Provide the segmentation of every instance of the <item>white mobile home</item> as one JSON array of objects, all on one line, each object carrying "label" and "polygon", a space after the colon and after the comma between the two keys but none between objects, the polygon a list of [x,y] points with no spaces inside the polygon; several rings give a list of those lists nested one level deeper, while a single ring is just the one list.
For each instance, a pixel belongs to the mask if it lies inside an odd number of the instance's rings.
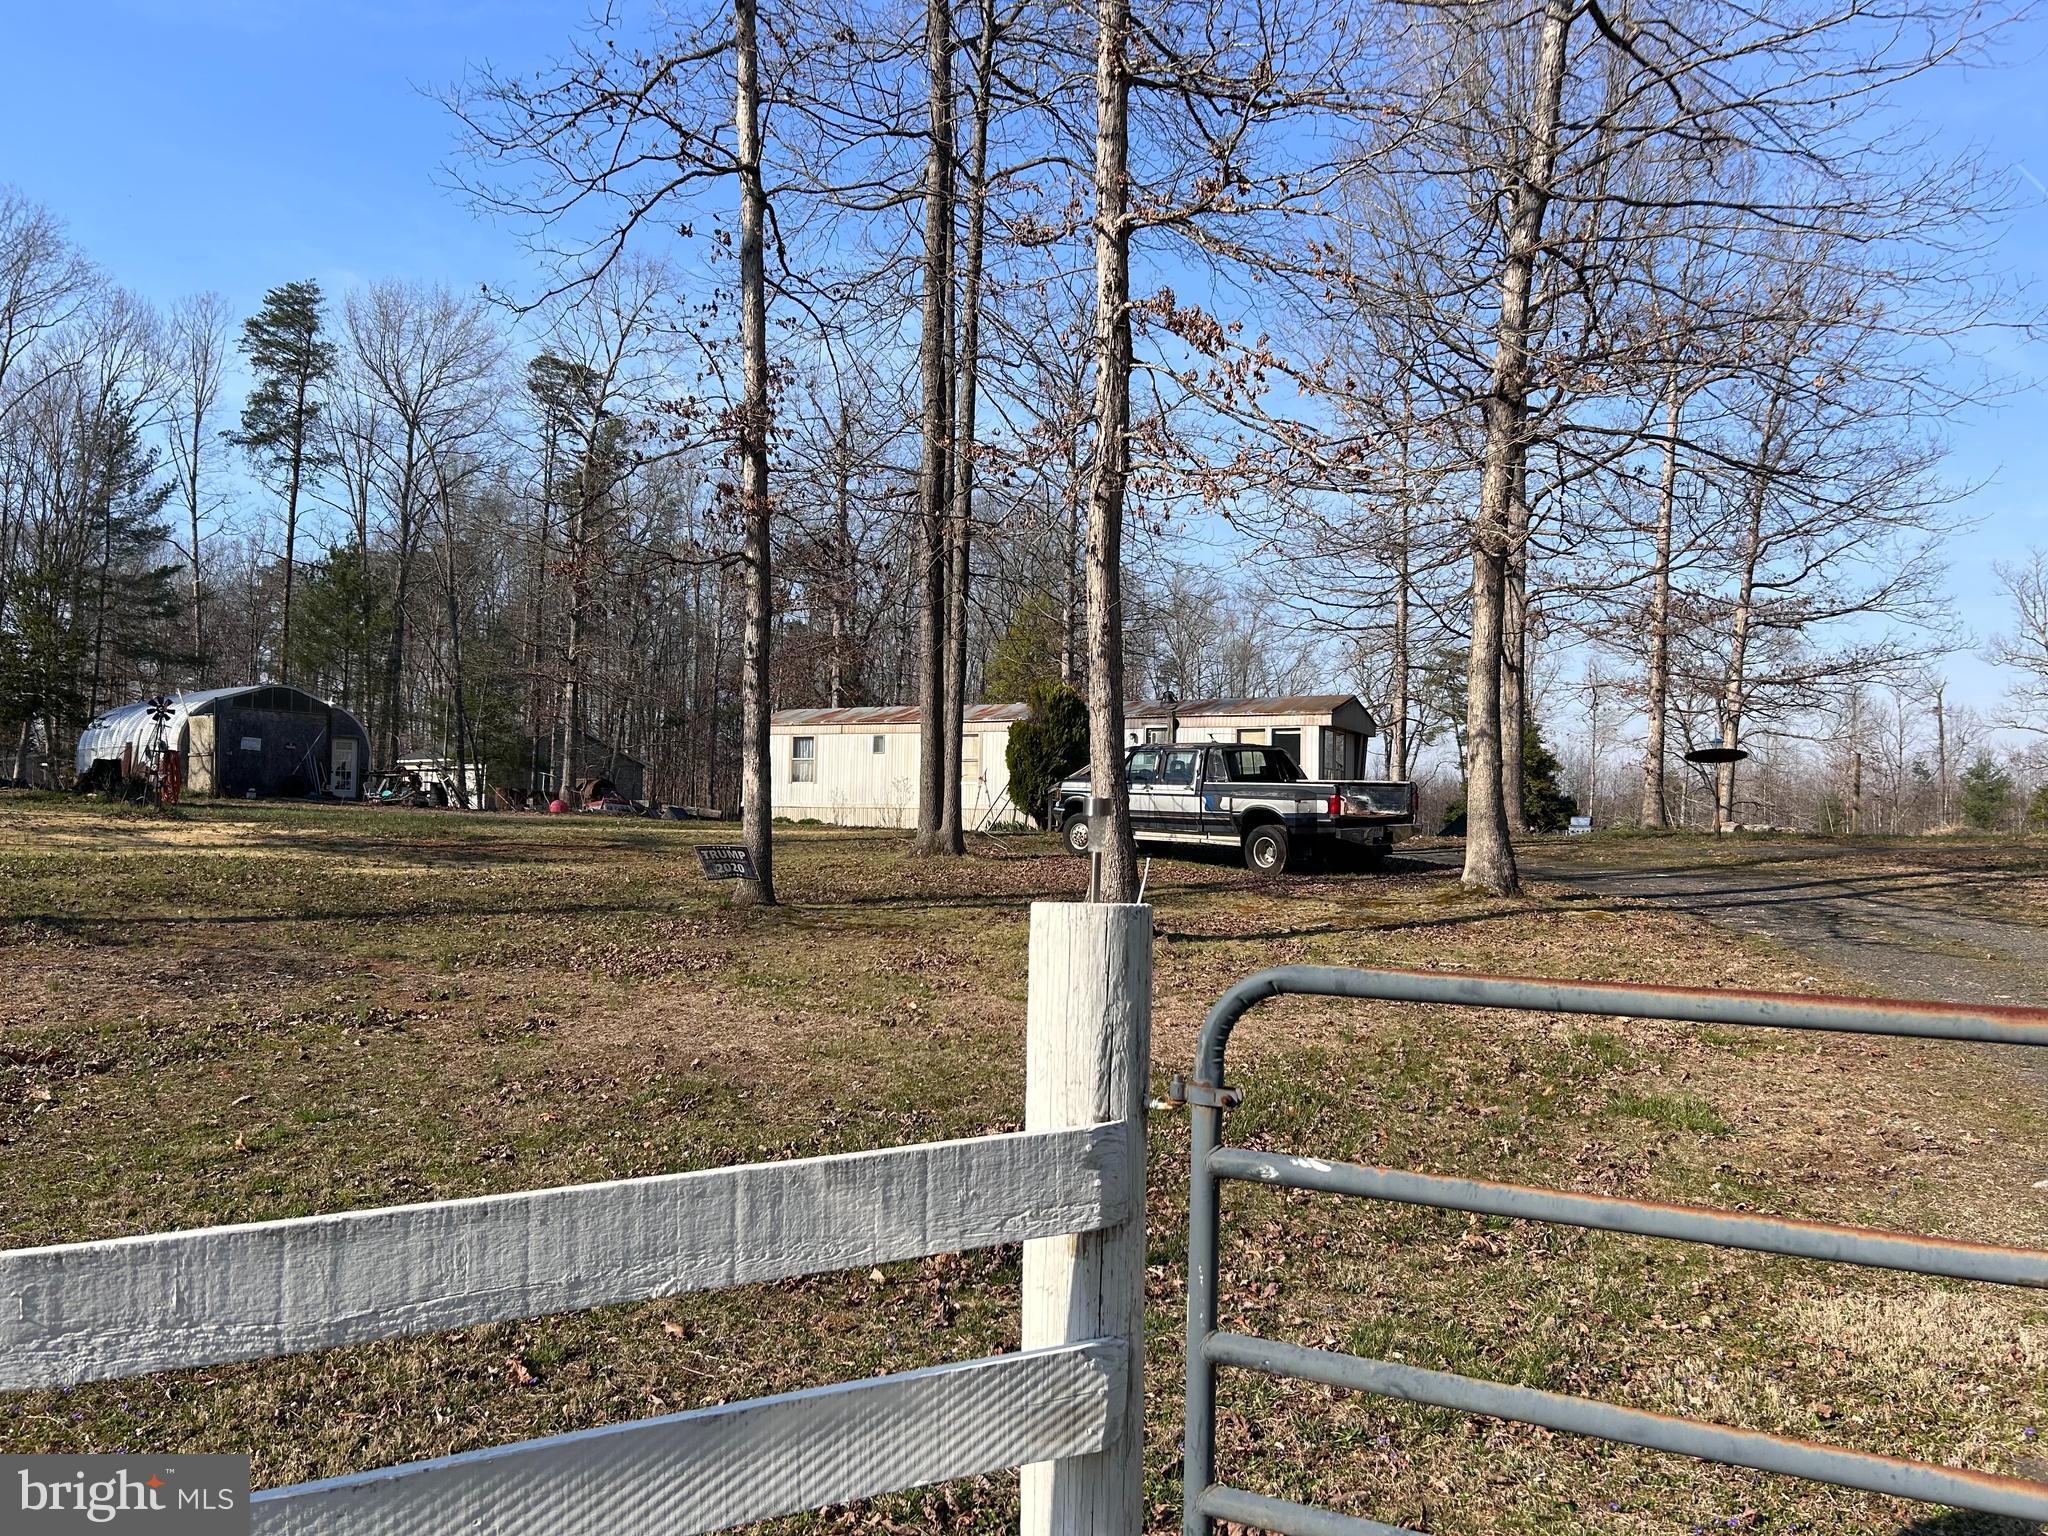
[{"label": "white mobile home", "polygon": [[1338,780],[1367,778],[1366,744],[1376,732],[1376,723],[1368,709],[1353,695],[1311,695],[1270,698],[1218,698],[1175,702],[1149,701],[1127,707],[1126,743],[1133,746],[1153,742],[1233,742],[1275,746],[1287,751],[1309,779]]},{"label": "white mobile home", "polygon": [[[771,791],[776,814],[798,820],[811,818],[839,825],[909,828],[916,824],[919,792],[920,711],[910,706],[780,709],[771,716]],[[1024,704],[971,705],[964,712],[962,767],[963,823],[970,829],[995,822],[1024,820],[1024,814],[1008,803],[1007,743],[1010,727],[1029,712]]]}]

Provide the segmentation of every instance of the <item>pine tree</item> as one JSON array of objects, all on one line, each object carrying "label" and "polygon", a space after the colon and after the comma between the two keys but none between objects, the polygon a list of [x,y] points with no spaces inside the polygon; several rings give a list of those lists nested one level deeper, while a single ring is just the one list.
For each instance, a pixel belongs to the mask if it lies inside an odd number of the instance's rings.
[{"label": "pine tree", "polygon": [[320,390],[335,368],[336,350],[323,336],[322,293],[316,281],[291,281],[267,292],[261,311],[246,321],[239,348],[255,371],[257,382],[242,411],[240,432],[230,437],[280,482],[285,505],[285,574],[278,681],[290,682],[293,661],[291,635],[297,525],[301,491],[327,466],[314,432],[321,408]]},{"label": "pine tree", "polygon": [[81,437],[72,479],[84,492],[76,509],[81,537],[77,565],[45,559],[15,596],[0,634],[0,720],[41,719],[81,723],[179,657],[174,638],[181,602],[175,581],[183,566],[168,544],[169,528],[162,514],[175,484],[159,476],[160,454],[146,445],[135,400],[115,398]]},{"label": "pine tree", "polygon": [[2005,815],[2014,793],[2014,783],[2009,773],[1997,766],[1988,752],[1979,751],[1959,777],[1959,805],[1965,824],[1982,831],[1996,830]]},{"label": "pine tree", "polygon": [[[1525,721],[1522,739],[1522,800],[1525,823],[1531,832],[1557,832],[1565,830],[1578,810],[1576,799],[1563,791],[1557,781],[1563,767],[1544,742],[1534,718]],[[1446,835],[1466,836],[1466,801],[1463,795],[1446,806],[1443,830]]]},{"label": "pine tree", "polygon": [[1050,595],[1039,590],[1026,596],[1018,605],[1004,634],[997,640],[984,671],[984,699],[999,703],[1031,699],[1040,685],[1061,681],[1064,626],[1062,614]]},{"label": "pine tree", "polygon": [[1544,742],[1537,724],[1532,717],[1524,723],[1522,743],[1523,788],[1522,797],[1525,818],[1530,829],[1537,832],[1557,832],[1565,830],[1578,809],[1575,799],[1563,791],[1558,782],[1563,767]]},{"label": "pine tree", "polygon": [[1052,788],[1087,761],[1089,745],[1088,706],[1080,694],[1056,678],[1034,685],[1029,696],[1030,716],[1011,727],[1006,752],[1011,799],[1034,820],[1043,826]]}]

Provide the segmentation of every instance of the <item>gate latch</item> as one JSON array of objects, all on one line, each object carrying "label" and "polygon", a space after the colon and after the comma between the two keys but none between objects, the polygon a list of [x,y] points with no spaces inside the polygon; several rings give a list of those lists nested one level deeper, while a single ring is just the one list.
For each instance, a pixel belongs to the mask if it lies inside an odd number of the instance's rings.
[{"label": "gate latch", "polygon": [[1168,1102],[1181,1105],[1190,1104],[1219,1109],[1233,1109],[1242,1102],[1242,1090],[1227,1085],[1218,1087],[1201,1080],[1190,1081],[1177,1072],[1170,1080],[1167,1090]]}]

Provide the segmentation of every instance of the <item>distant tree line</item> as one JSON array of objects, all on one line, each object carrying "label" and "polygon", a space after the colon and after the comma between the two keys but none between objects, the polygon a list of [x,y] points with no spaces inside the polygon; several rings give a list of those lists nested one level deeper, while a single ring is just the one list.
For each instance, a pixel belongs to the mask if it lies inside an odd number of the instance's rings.
[{"label": "distant tree line", "polygon": [[1138,875],[1119,793],[1126,695],[1285,692],[1349,681],[1385,719],[1385,771],[1453,756],[1468,809],[1467,883],[1514,890],[1513,835],[1559,807],[1536,721],[1569,708],[1556,657],[1598,657],[1614,754],[1582,777],[1584,800],[1632,753],[1628,818],[1665,826],[1690,807],[1689,747],[1757,750],[1699,785],[1714,824],[1749,821],[1747,780],[1780,734],[1924,670],[1959,639],[1941,592],[1939,547],[1964,489],[1946,476],[1938,421],[1972,396],[1965,341],[2007,313],[1983,256],[2004,207],[1999,177],[1897,130],[1900,87],[1983,56],[2007,18],[1981,0],[1920,0],[1882,12],[1813,0],[1344,6],[1321,0],[946,0],[812,8],[734,3],[606,13],[545,67],[481,68],[446,90],[462,193],[522,232],[536,259],[533,291],[476,297],[397,280],[338,295],[285,279],[245,318],[209,295],[158,316],[72,250],[53,215],[14,197],[0,211],[0,726],[56,749],[106,703],[177,683],[275,677],[329,693],[363,715],[383,755],[430,746],[523,787],[562,777],[586,731],[650,761],[659,797],[746,807],[761,876],[741,897],[770,901],[767,711],[784,705],[914,701],[924,709],[920,850],[960,850],[959,722],[968,701],[1069,685],[1086,699],[1093,788],[1115,804],[1104,889],[1126,898]]}]

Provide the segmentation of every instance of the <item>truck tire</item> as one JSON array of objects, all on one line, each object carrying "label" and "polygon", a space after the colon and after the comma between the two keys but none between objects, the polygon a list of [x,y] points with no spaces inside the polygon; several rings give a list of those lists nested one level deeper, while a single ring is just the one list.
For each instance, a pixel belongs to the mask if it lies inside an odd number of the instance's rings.
[{"label": "truck tire", "polygon": [[1253,828],[1243,839],[1244,860],[1247,868],[1258,874],[1277,875],[1285,872],[1289,863],[1289,840],[1285,827],[1276,823],[1265,823]]},{"label": "truck tire", "polygon": [[1062,839],[1068,851],[1077,856],[1086,856],[1089,852],[1089,819],[1084,813],[1076,812],[1068,815],[1062,824]]}]

